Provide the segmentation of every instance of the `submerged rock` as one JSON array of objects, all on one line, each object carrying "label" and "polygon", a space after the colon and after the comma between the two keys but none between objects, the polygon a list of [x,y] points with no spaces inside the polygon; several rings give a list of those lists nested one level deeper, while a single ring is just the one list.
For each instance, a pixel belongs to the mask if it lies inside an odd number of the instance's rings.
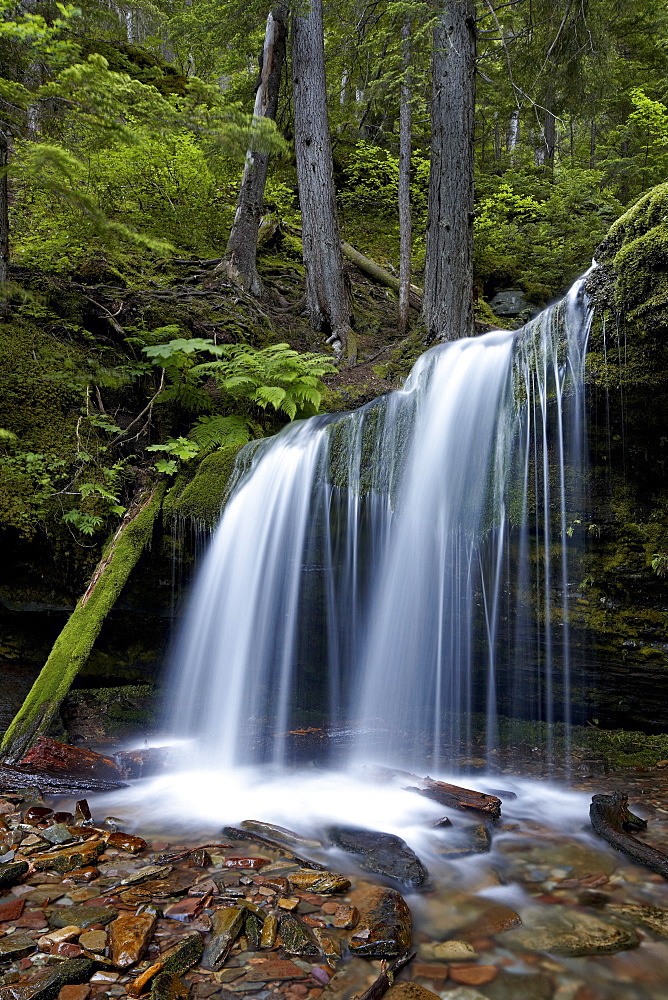
[{"label": "submerged rock", "polygon": [[359,828],[338,826],[328,829],[328,836],[331,842],[347,852],[362,856],[363,860],[359,862],[361,867],[368,871],[394,878],[414,888],[422,885],[428,878],[428,871],[417,856],[401,838],[391,834]]},{"label": "submerged rock", "polygon": [[295,832],[280,826],[255,820],[245,820],[240,824],[241,828],[252,833],[257,833],[270,840],[274,840],[282,844],[309,849],[317,849],[323,846],[321,842],[317,840],[307,838]]},{"label": "submerged rock", "polygon": [[412,938],[412,923],[410,911],[404,899],[396,890],[367,883],[360,883],[350,896],[350,903],[359,911],[359,920],[356,928],[349,937],[349,947],[352,952],[359,955],[380,957],[399,954],[410,946]]},{"label": "submerged rock", "polygon": [[668,908],[656,907],[632,904],[608,904],[605,909],[605,913],[613,917],[632,924],[642,924],[656,934],[662,937],[668,937]]},{"label": "submerged rock", "polygon": [[509,947],[548,952],[558,955],[574,957],[579,956],[612,953],[635,947],[640,943],[634,930],[603,921],[599,917],[572,909],[566,906],[556,904],[545,908],[532,908],[522,912],[523,927],[508,932],[503,941]]},{"label": "submerged rock", "polygon": [[351,885],[350,881],[339,874],[326,871],[315,871],[308,869],[301,869],[287,874],[288,881],[299,889],[321,894],[328,894],[346,891]]},{"label": "submerged rock", "polygon": [[437,994],[423,986],[413,982],[402,982],[391,987],[385,995],[386,1000],[436,1000],[440,1000],[439,994]]},{"label": "submerged rock", "polygon": [[45,970],[27,982],[18,984],[10,985],[0,989],[0,1000],[53,1000],[60,992],[62,988],[70,984],[78,984],[87,982],[93,971],[94,963],[86,958],[74,958],[63,962],[56,966]]},{"label": "submerged rock", "polygon": [[319,952],[318,944],[307,927],[301,922],[297,916],[290,912],[282,912],[279,918],[279,928],[284,950],[290,954],[308,956],[317,956]]},{"label": "submerged rock", "polygon": [[234,942],[241,931],[246,913],[245,908],[233,906],[218,910],[213,914],[212,925],[213,936],[205,949],[202,957],[201,964],[205,969],[216,970],[222,967]]}]

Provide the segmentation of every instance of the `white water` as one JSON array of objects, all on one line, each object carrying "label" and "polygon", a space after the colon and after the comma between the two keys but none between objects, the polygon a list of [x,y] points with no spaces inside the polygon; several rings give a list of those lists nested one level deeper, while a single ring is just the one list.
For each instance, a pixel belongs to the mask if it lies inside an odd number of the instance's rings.
[{"label": "white water", "polygon": [[353,757],[452,765],[472,741],[472,721],[484,713],[488,751],[498,743],[497,715],[517,715],[544,721],[570,721],[570,663],[568,625],[568,534],[579,509],[582,468],[582,367],[590,321],[581,279],[563,301],[517,332],[497,332],[434,348],[419,359],[404,388],[349,414],[319,417],[289,425],[274,438],[249,447],[236,485],[200,570],[171,660],[169,728],[175,735],[199,737],[207,759],[225,767],[269,761],[280,767],[288,760],[287,732],[296,726],[344,726],[355,732]]}]

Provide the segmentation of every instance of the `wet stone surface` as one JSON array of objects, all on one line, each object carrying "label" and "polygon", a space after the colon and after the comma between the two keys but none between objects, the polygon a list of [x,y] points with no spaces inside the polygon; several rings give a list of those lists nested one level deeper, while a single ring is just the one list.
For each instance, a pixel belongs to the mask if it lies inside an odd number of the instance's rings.
[{"label": "wet stone surface", "polygon": [[[392,1000],[577,1000],[665,1000],[668,977],[668,883],[629,862],[578,827],[570,837],[520,816],[493,826],[485,854],[467,854],[455,862],[438,852],[450,828],[434,832],[434,854],[426,859],[432,876],[419,892],[389,888],[387,875],[358,877],[360,855],[332,852],[298,831],[278,830],[284,841],[268,847],[271,823],[244,830],[244,839],[196,837],[175,843],[153,842],[145,830],[105,826],[91,798],[92,819],[78,826],[57,803],[28,801],[13,795],[0,802],[0,839],[14,854],[0,869],[0,1000],[94,1000],[99,997],[163,1000],[256,998],[262,1000],[350,1000],[361,995],[378,976],[382,961],[412,946],[418,956],[402,971],[387,996]],[[632,807],[650,820],[646,840],[665,850],[668,845],[668,769],[660,775],[627,775],[608,779],[611,786],[628,788]],[[471,821],[451,813],[454,831],[467,838],[474,836]],[[95,862],[71,868],[73,857],[93,857]],[[304,867],[304,855],[314,855],[321,868]],[[42,835],[57,825],[66,827],[69,841],[61,833]],[[606,791],[606,780],[597,777],[591,791]],[[253,828],[264,840],[253,842]]]}]

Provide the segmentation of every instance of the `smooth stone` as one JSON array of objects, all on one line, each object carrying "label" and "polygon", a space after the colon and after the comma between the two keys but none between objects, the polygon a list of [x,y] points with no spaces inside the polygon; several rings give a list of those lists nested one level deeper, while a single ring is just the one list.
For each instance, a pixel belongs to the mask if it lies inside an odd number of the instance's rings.
[{"label": "smooth stone", "polygon": [[428,878],[428,871],[414,852],[400,837],[387,833],[360,828],[335,826],[327,831],[329,840],[344,851],[363,857],[359,864],[363,869],[395,879],[414,888],[421,886]]},{"label": "smooth stone", "polygon": [[604,914],[635,924],[639,923],[648,928],[656,934],[662,937],[668,937],[668,908],[655,907],[632,904],[608,904],[605,909]]},{"label": "smooth stone", "polygon": [[355,927],[359,920],[359,913],[355,907],[344,904],[341,904],[332,915],[331,920],[332,926],[339,929],[351,929]]},{"label": "smooth stone", "polygon": [[62,824],[55,824],[40,831],[40,836],[45,840],[54,845],[70,843],[75,839],[68,829],[66,825]]},{"label": "smooth stone", "polygon": [[49,949],[52,945],[56,945],[62,942],[68,942],[78,938],[81,932],[81,928],[75,925],[66,925],[66,926],[46,934],[39,938],[37,943],[40,950],[45,951]]},{"label": "smooth stone", "polygon": [[300,869],[287,875],[288,881],[298,888],[314,893],[327,894],[346,891],[351,885],[350,881],[339,874],[326,871],[316,871],[309,869]]},{"label": "smooth stone", "polygon": [[450,965],[450,977],[456,982],[462,984],[476,986],[483,985],[492,981],[496,976],[498,971],[496,967],[492,965],[472,965],[468,966]]},{"label": "smooth stone", "polygon": [[543,973],[533,973],[519,974],[499,970],[497,977],[484,988],[488,1000],[552,1000],[554,988],[551,978]]},{"label": "smooth stone", "polygon": [[252,966],[250,970],[245,977],[248,982],[265,982],[275,980],[287,980],[302,979],[306,977],[306,973],[292,962],[288,960],[274,959]]},{"label": "smooth stone", "polygon": [[350,936],[348,942],[351,952],[359,955],[379,957],[398,954],[409,948],[412,940],[412,923],[410,911],[404,899],[396,890],[375,885],[371,883],[360,882],[350,896],[350,903],[359,911],[359,920],[356,928]]},{"label": "smooth stone", "polygon": [[477,953],[473,947],[468,942],[456,940],[450,940],[443,942],[430,942],[419,945],[419,957],[430,960],[451,961],[473,960],[477,957]]},{"label": "smooth stone", "polygon": [[104,952],[107,945],[107,935],[105,931],[97,930],[89,930],[80,935],[79,940],[81,947],[85,948],[89,951],[96,952]]},{"label": "smooth stone", "polygon": [[15,960],[23,957],[29,954],[37,948],[36,941],[24,934],[19,934],[15,933],[0,938],[0,959],[6,959]]},{"label": "smooth stone", "polygon": [[386,1000],[435,1000],[440,996],[425,987],[413,982],[404,982],[392,986],[385,995]]},{"label": "smooth stone", "polygon": [[118,831],[112,833],[107,840],[107,847],[119,849],[134,854],[138,853],[147,847],[147,842],[141,838]]},{"label": "smooth stone", "polygon": [[59,995],[61,989],[67,985],[84,983],[89,979],[93,971],[93,962],[86,958],[76,958],[66,960],[41,972],[36,976],[24,983],[6,986],[0,990],[0,1000],[52,1000]]},{"label": "smooth stone", "polygon": [[56,907],[49,913],[49,923],[51,927],[63,927],[73,923],[84,930],[92,924],[99,923],[105,925],[109,923],[117,917],[118,911],[112,907],[74,906],[67,907]]},{"label": "smooth stone", "polygon": [[87,1000],[91,989],[88,984],[82,984],[78,985],[67,985],[62,987],[58,995],[58,1000]]},{"label": "smooth stone", "polygon": [[25,901],[22,897],[21,899],[10,899],[0,904],[0,922],[12,921],[18,919],[22,914],[25,905]]},{"label": "smooth stone", "polygon": [[531,951],[538,951],[573,957],[585,955],[612,953],[635,947],[640,943],[636,931],[605,922],[598,917],[557,904],[547,907],[533,907],[522,911],[523,926],[509,932],[504,938],[504,945],[515,948],[524,948]]},{"label": "smooth stone", "polygon": [[521,920],[517,912],[497,901],[463,893],[454,893],[447,896],[439,895],[425,900],[425,912],[426,922],[432,934],[444,939],[456,934],[458,938],[485,937],[503,933],[519,925]]},{"label": "smooth stone", "polygon": [[111,923],[109,930],[112,962],[119,968],[127,968],[140,960],[149,944],[156,921],[156,914],[146,912],[138,914],[122,914]]}]

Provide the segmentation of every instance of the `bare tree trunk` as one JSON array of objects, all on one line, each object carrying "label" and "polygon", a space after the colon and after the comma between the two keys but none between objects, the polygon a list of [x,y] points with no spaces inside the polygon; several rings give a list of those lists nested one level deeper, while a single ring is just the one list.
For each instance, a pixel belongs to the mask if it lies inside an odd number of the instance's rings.
[{"label": "bare tree trunk", "polygon": [[403,72],[401,86],[400,115],[400,134],[398,204],[400,235],[400,256],[399,279],[400,283],[398,321],[398,331],[403,334],[407,328],[410,304],[411,257],[412,241],[410,187],[411,151],[412,140],[411,125],[410,29],[410,18],[406,17],[402,26],[402,64]]},{"label": "bare tree trunk", "polygon": [[[224,261],[216,268],[217,272],[224,271],[234,281],[253,294],[259,296],[263,290],[256,266],[258,239],[258,229],[262,212],[269,159],[269,154],[250,148],[247,153],[235,216],[228,242]],[[261,65],[261,73],[254,106],[254,117],[275,119],[277,111],[281,77],[286,48],[288,4],[282,2],[275,5],[268,15]]]},{"label": "bare tree trunk", "polygon": [[544,143],[545,147],[544,154],[544,164],[550,171],[554,171],[554,166],[556,142],[556,119],[554,113],[550,110],[548,104],[548,109],[545,113],[544,126]]},{"label": "bare tree trunk", "polygon": [[[9,150],[9,142],[5,133],[0,129],[0,284],[4,284],[8,280],[9,268],[9,198],[7,173]],[[4,300],[4,293],[0,288],[0,308]]]},{"label": "bare tree trunk", "polygon": [[322,0],[311,0],[303,13],[294,12],[292,55],[296,159],[301,212],[307,310],[314,329],[326,331],[328,341],[352,363],[356,356],[356,341],[350,326],[350,305],[344,277],[333,175],[332,151],[328,125],[322,9]]},{"label": "bare tree trunk", "polygon": [[429,338],[448,341],[472,334],[474,329],[473,306],[473,160],[476,44],[474,0],[442,0],[441,11],[434,24],[433,80],[431,117],[432,133],[425,282],[424,314]]}]

